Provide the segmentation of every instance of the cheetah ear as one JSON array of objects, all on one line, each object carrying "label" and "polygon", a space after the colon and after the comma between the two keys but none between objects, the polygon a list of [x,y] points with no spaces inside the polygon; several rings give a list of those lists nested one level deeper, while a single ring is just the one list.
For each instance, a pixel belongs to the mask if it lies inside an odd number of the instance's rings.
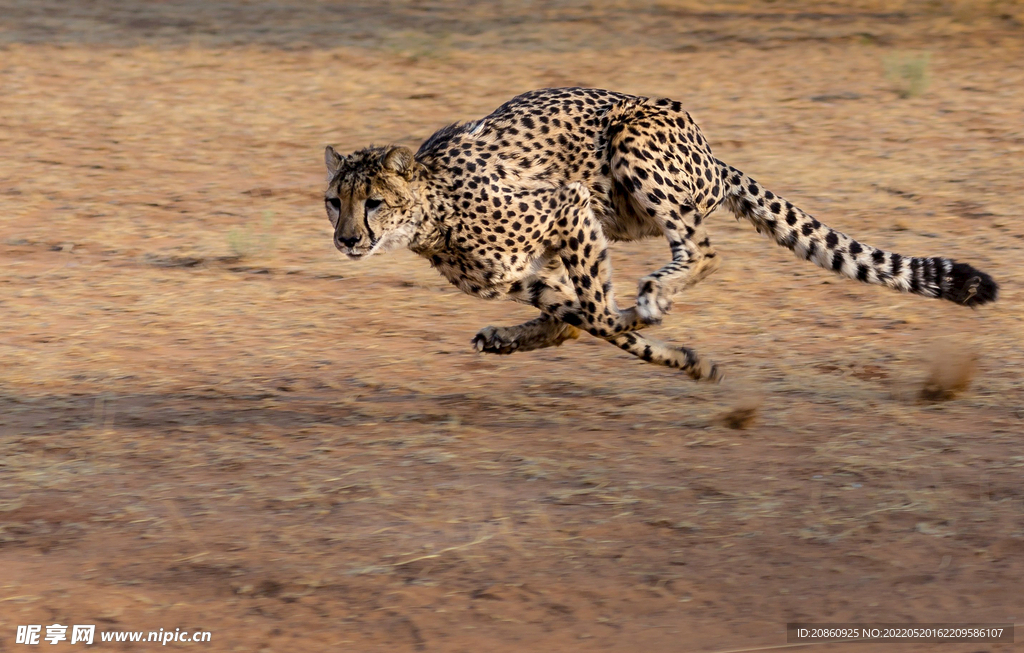
[{"label": "cheetah ear", "polygon": [[340,156],[333,148],[332,146],[326,146],[324,158],[328,173],[328,182],[334,176],[340,167],[344,157]]},{"label": "cheetah ear", "polygon": [[384,155],[382,159],[382,164],[385,168],[393,171],[407,178],[409,177],[414,165],[414,157],[412,152],[408,148],[402,147],[391,147]]}]

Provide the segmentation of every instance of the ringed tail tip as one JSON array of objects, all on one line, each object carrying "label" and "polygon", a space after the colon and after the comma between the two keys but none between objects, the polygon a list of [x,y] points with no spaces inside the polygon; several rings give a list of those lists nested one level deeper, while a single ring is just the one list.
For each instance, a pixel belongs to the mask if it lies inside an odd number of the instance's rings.
[{"label": "ringed tail tip", "polygon": [[973,307],[996,301],[998,294],[998,285],[991,276],[965,263],[952,262],[952,266],[950,271],[943,280],[941,294],[941,298],[969,307]]}]

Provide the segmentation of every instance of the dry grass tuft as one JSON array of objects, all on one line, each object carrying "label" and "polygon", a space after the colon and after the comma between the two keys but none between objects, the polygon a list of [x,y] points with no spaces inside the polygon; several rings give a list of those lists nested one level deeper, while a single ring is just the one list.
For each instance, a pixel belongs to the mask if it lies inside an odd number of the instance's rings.
[{"label": "dry grass tuft", "polygon": [[886,76],[894,84],[894,89],[901,98],[909,98],[921,95],[928,88],[930,81],[929,65],[930,67],[930,55],[926,53],[917,55],[904,53],[891,56],[885,59]]},{"label": "dry grass tuft", "polygon": [[976,370],[978,355],[973,349],[954,348],[951,343],[944,343],[936,349],[930,371],[919,393],[920,400],[935,402],[951,400],[968,388]]},{"label": "dry grass tuft", "polygon": [[736,397],[732,406],[718,416],[717,421],[728,428],[740,430],[748,428],[754,421],[763,402],[763,395],[758,391],[745,387],[741,387],[733,390]]}]

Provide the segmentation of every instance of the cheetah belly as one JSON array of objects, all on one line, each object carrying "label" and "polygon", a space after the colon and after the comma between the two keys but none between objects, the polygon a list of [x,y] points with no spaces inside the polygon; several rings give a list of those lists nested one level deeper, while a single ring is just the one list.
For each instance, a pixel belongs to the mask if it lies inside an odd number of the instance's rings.
[{"label": "cheetah belly", "polygon": [[588,183],[588,187],[591,192],[591,207],[602,226],[603,230],[608,240],[629,242],[662,235],[661,229],[655,222],[634,209],[628,198],[622,197],[614,191],[606,191],[605,189],[615,188],[611,178],[599,178],[593,182]]},{"label": "cheetah belly", "polygon": [[514,284],[534,275],[552,257],[542,256],[527,260],[519,260],[514,266],[507,263],[450,253],[436,256],[432,259],[432,264],[451,284],[468,294],[485,299],[498,299],[506,297]]}]

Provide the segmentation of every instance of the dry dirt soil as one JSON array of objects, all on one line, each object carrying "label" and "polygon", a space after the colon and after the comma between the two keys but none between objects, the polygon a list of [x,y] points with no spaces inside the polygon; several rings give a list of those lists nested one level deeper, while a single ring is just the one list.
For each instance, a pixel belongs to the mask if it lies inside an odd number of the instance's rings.
[{"label": "dry dirt soil", "polygon": [[[1024,432],[1021,180],[1024,175],[1024,5],[998,2],[448,2],[0,0],[0,651],[13,651],[16,624],[96,624],[100,630],[208,629],[212,643],[174,646],[206,651],[758,651],[784,647],[787,621],[1024,622]],[[415,145],[448,121],[478,117],[520,91],[559,85],[589,85],[683,100],[722,157],[837,228],[905,254],[954,256],[987,270],[1003,285],[999,303],[976,311],[843,281],[797,260],[722,212],[711,220],[724,267],[675,306],[659,337],[696,347],[727,370],[723,386],[700,385],[591,339],[509,357],[478,356],[468,345],[477,328],[531,318],[525,307],[464,297],[410,253],[351,263],[334,252],[322,203],[324,145],[352,151],[371,142]],[[638,277],[667,259],[664,242],[615,247],[619,293],[628,298]],[[969,378],[970,387],[941,402],[920,400],[929,371]],[[1014,645],[862,645],[857,651],[1005,651]],[[729,428],[727,416],[754,413],[745,429]]]}]

